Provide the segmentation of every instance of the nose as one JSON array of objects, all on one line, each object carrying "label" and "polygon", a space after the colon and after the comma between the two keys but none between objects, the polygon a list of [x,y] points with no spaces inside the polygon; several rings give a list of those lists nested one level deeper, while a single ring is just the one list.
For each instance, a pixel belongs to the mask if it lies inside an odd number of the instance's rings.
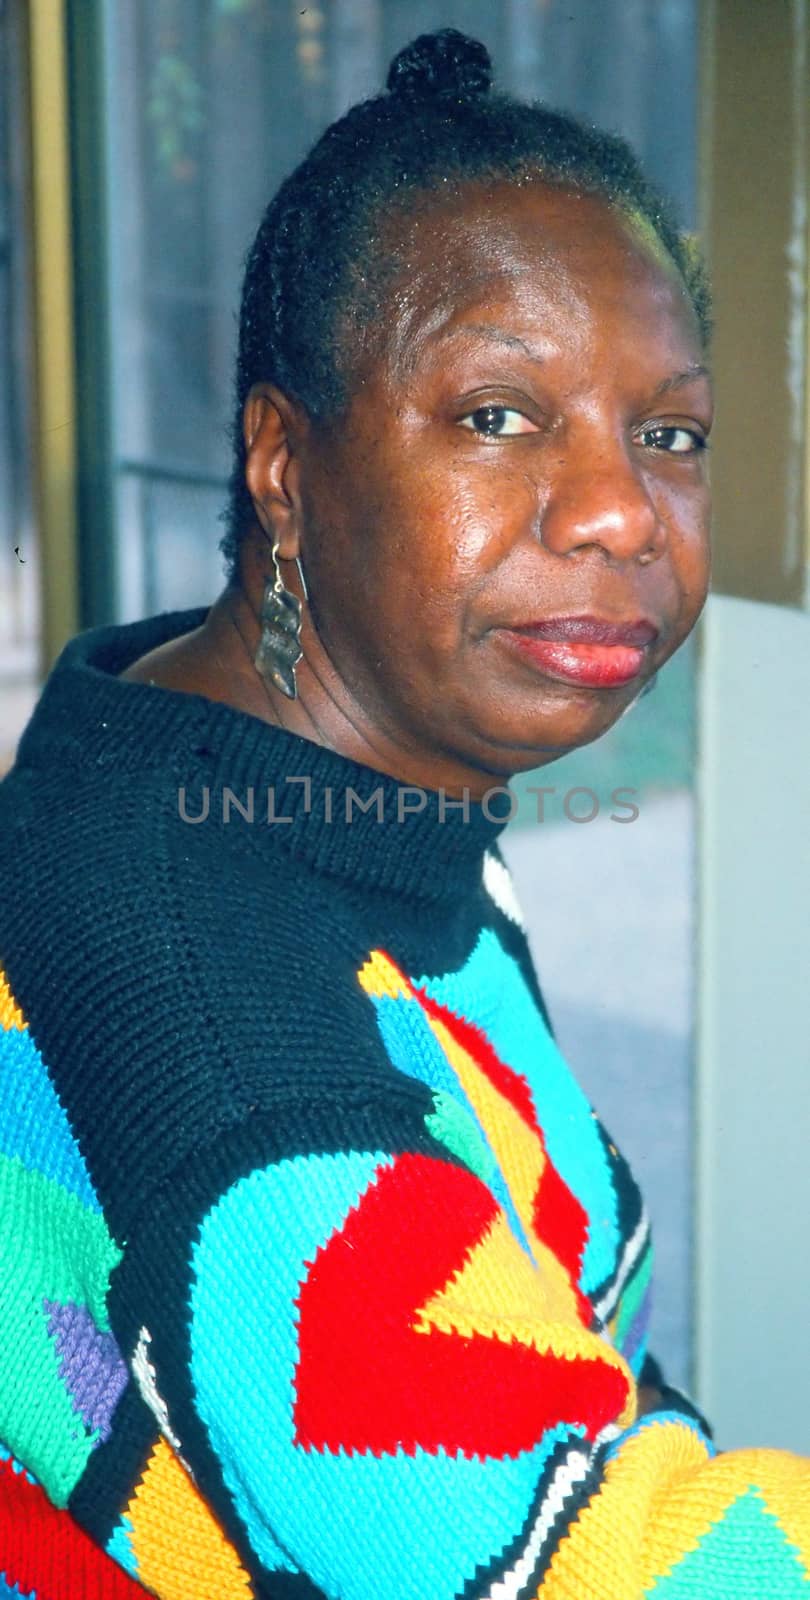
[{"label": "nose", "polygon": [[615,562],[651,562],[661,554],[665,532],[643,476],[623,440],[595,443],[592,437],[568,448],[557,464],[541,520],[540,535],[544,547],[562,556],[590,546],[600,548]]}]

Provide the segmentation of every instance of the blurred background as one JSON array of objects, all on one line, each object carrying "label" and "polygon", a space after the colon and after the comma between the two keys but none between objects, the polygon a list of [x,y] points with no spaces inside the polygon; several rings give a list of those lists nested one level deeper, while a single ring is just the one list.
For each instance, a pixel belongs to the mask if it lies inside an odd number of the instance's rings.
[{"label": "blurred background", "polygon": [[[802,1356],[810,1310],[807,1246],[810,1036],[804,951],[810,941],[810,667],[808,489],[808,0],[519,0],[0,0],[0,771],[8,765],[47,668],[78,629],[208,603],[223,585],[218,545],[228,469],[231,374],[242,262],[266,200],[328,122],[381,85],[390,56],[419,31],[452,24],[486,41],[502,85],[625,134],[711,257],[717,305],[716,589],[698,633],[606,740],[516,784],[521,802],[505,840],[559,1042],[645,1188],[657,1238],[658,1284],[652,1343],[673,1382],[689,1386],[716,1417],[722,1444],[776,1443],[810,1452],[810,1385]],[[553,787],[540,815],[531,782]],[[610,798],[617,788],[635,804],[632,818]]]}]

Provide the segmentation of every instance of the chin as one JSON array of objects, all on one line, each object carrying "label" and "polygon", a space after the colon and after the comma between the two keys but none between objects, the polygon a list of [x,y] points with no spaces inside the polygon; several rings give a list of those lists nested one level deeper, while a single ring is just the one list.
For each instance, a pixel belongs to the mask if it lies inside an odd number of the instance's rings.
[{"label": "chin", "polygon": [[505,770],[510,763],[513,771],[527,770],[563,756],[592,743],[609,732],[637,696],[638,688],[634,686],[634,693],[611,696],[609,705],[604,691],[600,693],[598,704],[594,704],[594,691],[572,691],[570,703],[564,708],[558,705],[539,715],[536,706],[529,715],[505,709],[485,730],[479,726],[479,737],[498,758],[497,770]]}]

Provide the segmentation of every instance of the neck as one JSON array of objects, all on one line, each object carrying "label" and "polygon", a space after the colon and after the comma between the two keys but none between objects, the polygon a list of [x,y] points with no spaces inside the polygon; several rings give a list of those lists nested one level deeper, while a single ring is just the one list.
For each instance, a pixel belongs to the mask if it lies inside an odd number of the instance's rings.
[{"label": "neck", "polygon": [[[399,783],[443,792],[450,797],[482,799],[492,788],[507,783],[507,776],[471,768],[453,757],[416,751],[374,722],[336,670],[313,625],[308,607],[304,606],[301,659],[296,668],[297,698],[289,699],[258,673],[254,661],[261,631],[258,605],[241,585],[229,586],[217,599],[191,645],[195,665],[205,673],[204,685],[197,670],[192,673],[186,686],[335,752],[350,760],[391,776]],[[285,580],[291,588],[299,583],[285,571]]]}]

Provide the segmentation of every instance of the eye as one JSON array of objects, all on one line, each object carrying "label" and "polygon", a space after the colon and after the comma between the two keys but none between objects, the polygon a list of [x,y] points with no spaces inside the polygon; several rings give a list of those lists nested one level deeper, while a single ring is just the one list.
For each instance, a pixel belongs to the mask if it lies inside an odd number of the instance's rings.
[{"label": "eye", "polygon": [[480,406],[460,420],[460,425],[478,434],[479,437],[494,438],[506,437],[536,431],[535,427],[525,415],[516,409],[492,404]]},{"label": "eye", "polygon": [[649,427],[641,431],[640,438],[645,447],[673,454],[688,454],[697,453],[708,448],[708,441],[702,433],[683,426],[658,424]]}]

